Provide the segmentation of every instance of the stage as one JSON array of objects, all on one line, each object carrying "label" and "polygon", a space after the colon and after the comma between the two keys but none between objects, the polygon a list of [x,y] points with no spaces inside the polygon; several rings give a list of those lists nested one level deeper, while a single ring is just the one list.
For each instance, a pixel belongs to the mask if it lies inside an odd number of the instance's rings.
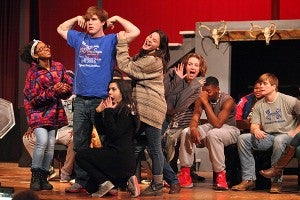
[{"label": "stage", "polygon": [[[212,172],[199,172],[199,175],[204,176],[206,179],[204,183],[198,183],[192,188],[183,188],[179,194],[168,194],[168,188],[164,188],[164,192],[163,196],[157,197],[139,197],[135,199],[150,199],[154,200],[156,199],[189,200],[193,199],[198,200],[202,199],[209,200],[228,200],[226,199],[237,200],[247,199],[256,200],[263,200],[267,199],[274,200],[290,199],[288,200],[300,199],[300,193],[298,192],[297,181],[297,176],[293,175],[285,175],[283,188],[284,192],[281,194],[271,194],[266,190],[257,190],[241,192],[237,192],[229,190],[227,191],[216,191],[212,189]],[[1,187],[13,187],[16,193],[29,188],[30,179],[31,175],[30,168],[18,167],[18,163],[0,163],[0,177]],[[37,193],[41,199],[54,200],[58,199],[71,200],[77,200],[92,199],[91,195],[81,194],[65,194],[64,189],[69,186],[69,183],[60,183],[58,179],[50,182],[55,188],[51,191],[39,191]],[[102,199],[132,199],[127,192],[119,191],[118,196],[106,196]],[[142,189],[146,187],[147,185],[140,184]],[[56,169],[57,173],[58,169]]]}]

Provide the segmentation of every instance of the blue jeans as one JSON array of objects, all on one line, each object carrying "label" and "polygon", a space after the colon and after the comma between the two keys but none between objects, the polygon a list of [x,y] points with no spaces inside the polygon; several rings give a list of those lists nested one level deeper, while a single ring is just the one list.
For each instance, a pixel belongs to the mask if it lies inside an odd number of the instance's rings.
[{"label": "blue jeans", "polygon": [[[161,129],[159,129],[144,123],[141,123],[141,127],[139,131],[141,133],[145,134],[143,138],[143,135],[139,135],[137,138],[135,146],[135,153],[136,155],[140,155],[140,154],[144,148],[145,144],[147,147],[147,149],[150,156],[152,160],[152,174],[155,175],[161,175],[163,174],[163,170],[164,158],[161,145]],[[146,138],[146,145],[144,140],[143,139],[144,137]]]},{"label": "blue jeans", "polygon": [[[286,146],[290,143],[293,138],[286,134],[277,133],[267,134],[265,138],[261,140],[257,140],[253,134],[249,133],[245,134],[241,134],[238,138],[238,150],[241,164],[242,172],[242,180],[256,180],[255,169],[255,162],[254,157],[251,150],[258,150],[265,151],[273,146],[273,152],[271,158],[271,165],[273,166],[278,160],[282,154],[285,150]],[[277,177],[272,179],[272,181],[277,180],[275,181],[282,182],[282,177]]]},{"label": "blue jeans", "polygon": [[290,144],[292,146],[296,148],[300,145],[300,132],[296,134],[292,140]]},{"label": "blue jeans", "polygon": [[36,169],[41,169],[47,171],[49,171],[50,165],[52,161],[54,153],[55,137],[55,129],[53,128],[48,130],[47,128],[40,127],[34,129],[34,133],[36,137],[36,143],[33,152],[32,164],[31,168]]},{"label": "blue jeans", "polygon": [[[74,147],[74,151],[77,152],[82,149],[86,149],[89,148],[91,139],[91,135],[93,127],[94,124],[97,130],[99,134],[100,133],[99,128],[97,125],[95,115],[96,111],[95,110],[102,100],[103,99],[97,98],[92,98],[86,97],[76,96],[74,103],[73,127],[73,131],[74,133],[73,137]],[[74,169],[74,170],[76,174],[75,182],[80,184],[80,185],[84,186],[86,185],[88,180],[88,176],[86,172],[77,165],[76,161],[75,160]]]},{"label": "blue jeans", "polygon": [[[156,169],[153,168],[155,168],[153,164],[152,165],[152,171],[153,175],[160,175],[163,173],[163,175],[166,181],[169,185],[173,185],[179,183],[179,181],[176,174],[173,170],[170,165],[167,161],[165,157],[162,152],[162,148],[161,146],[159,147],[155,144],[152,146],[156,146],[154,148],[160,148],[161,150],[162,155],[163,159],[163,169],[162,167],[163,172],[160,171],[162,169],[157,170],[158,167],[156,165]],[[149,154],[152,159],[152,163],[154,162],[152,156],[150,152],[149,145],[148,146],[149,137],[146,136],[146,131],[147,128],[143,129],[145,128],[141,126],[141,128],[140,132],[144,130],[145,130],[145,132],[144,132],[140,135],[138,137],[134,142],[135,150],[135,154],[138,159],[144,151],[144,150],[148,145],[147,151],[148,149]],[[152,129],[156,131],[156,130],[160,130],[153,127],[149,129],[151,130]],[[159,138],[159,145],[161,141],[161,135]],[[145,126],[151,127],[151,126],[143,124]],[[158,172],[154,172],[155,169]],[[159,133],[162,134],[162,132]],[[160,149],[156,150],[158,151]],[[153,133],[148,133],[151,134]],[[151,141],[151,136],[150,139]],[[158,174],[153,174],[156,173]]]},{"label": "blue jeans", "polygon": [[179,183],[179,181],[177,175],[171,167],[170,165],[165,158],[164,156],[163,174],[163,176],[165,180],[170,186],[175,184]]}]

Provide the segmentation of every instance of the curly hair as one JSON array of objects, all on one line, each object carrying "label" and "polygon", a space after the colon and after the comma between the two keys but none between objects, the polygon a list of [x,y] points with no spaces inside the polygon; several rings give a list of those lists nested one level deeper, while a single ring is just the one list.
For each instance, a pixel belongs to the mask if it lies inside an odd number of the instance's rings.
[{"label": "curly hair", "polygon": [[182,62],[184,66],[184,73],[185,75],[186,68],[187,62],[188,64],[189,59],[193,57],[198,59],[199,61],[199,66],[200,68],[198,76],[197,74],[198,78],[200,76],[204,77],[206,73],[207,69],[207,67],[206,63],[204,59],[200,54],[194,53],[190,53],[186,55],[182,60]]},{"label": "curly hair", "polygon": [[19,54],[22,61],[26,63],[31,64],[33,62],[37,63],[38,61],[37,59],[33,59],[31,55],[31,48],[34,43],[34,41],[32,41],[26,44],[19,50]]}]

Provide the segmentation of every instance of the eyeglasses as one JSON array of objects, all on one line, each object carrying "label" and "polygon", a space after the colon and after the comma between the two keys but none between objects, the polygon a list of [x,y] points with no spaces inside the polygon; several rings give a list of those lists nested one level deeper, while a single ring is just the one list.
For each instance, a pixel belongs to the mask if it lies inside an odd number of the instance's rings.
[{"label": "eyeglasses", "polygon": [[45,50],[46,48],[50,49],[51,48],[50,45],[45,45],[41,47],[37,50],[35,51],[37,52],[41,52]]}]

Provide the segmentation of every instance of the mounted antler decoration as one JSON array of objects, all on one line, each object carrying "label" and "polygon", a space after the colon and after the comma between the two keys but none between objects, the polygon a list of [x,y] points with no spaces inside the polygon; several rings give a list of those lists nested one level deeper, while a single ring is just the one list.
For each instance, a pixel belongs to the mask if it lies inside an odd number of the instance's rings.
[{"label": "mounted antler decoration", "polygon": [[[263,28],[261,26],[255,25],[254,26],[251,22],[251,25],[250,32],[249,32],[251,37],[256,38],[259,34],[263,33],[264,36],[266,41],[266,44],[269,45],[270,40],[272,36],[276,33],[276,25],[274,23],[270,23],[270,26]],[[255,36],[251,33],[254,33],[252,32],[257,30],[262,32]]]},{"label": "mounted antler decoration", "polygon": [[212,29],[205,25],[201,24],[199,28],[199,34],[203,39],[204,37],[201,32],[201,28],[204,28],[208,30],[211,34],[212,35],[208,37],[210,37],[214,40],[214,44],[218,47],[220,39],[221,38],[222,38],[224,34],[225,34],[227,30],[227,26],[225,22],[223,21],[222,20],[222,25],[218,28],[214,28]]}]

